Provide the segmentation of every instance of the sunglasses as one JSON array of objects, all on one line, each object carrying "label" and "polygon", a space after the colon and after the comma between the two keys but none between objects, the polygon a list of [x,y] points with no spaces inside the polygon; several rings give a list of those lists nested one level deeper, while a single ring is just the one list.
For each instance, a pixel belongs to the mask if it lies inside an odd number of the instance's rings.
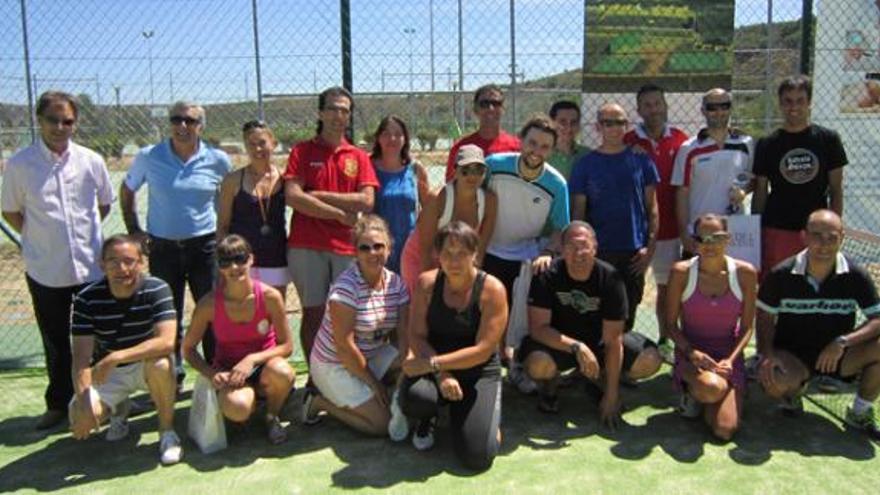
[{"label": "sunglasses", "polygon": [[600,119],[600,124],[605,127],[623,127],[627,125],[627,119]]},{"label": "sunglasses", "polygon": [[225,257],[218,257],[217,261],[219,268],[228,268],[234,264],[241,266],[245,264],[249,260],[250,255],[246,253],[241,253],[236,255]]},{"label": "sunglasses", "polygon": [[380,252],[386,249],[386,243],[377,242],[372,244],[360,244],[357,246],[357,250],[362,253]]},{"label": "sunglasses", "polygon": [[704,104],[704,109],[709,112],[721,110],[729,110],[732,106],[732,102],[722,102],[720,103],[708,103]]},{"label": "sunglasses", "polygon": [[482,164],[471,164],[457,167],[457,171],[458,169],[463,177],[472,176],[480,176],[486,173],[486,166]]},{"label": "sunglasses", "polygon": [[170,123],[174,125],[180,125],[185,123],[189,126],[193,126],[201,124],[201,120],[197,118],[194,118],[186,116],[178,116],[176,115],[169,118]]},{"label": "sunglasses", "polygon": [[504,103],[503,100],[494,100],[484,99],[478,101],[478,106],[483,109],[488,109],[493,107],[502,108]]},{"label": "sunglasses", "polygon": [[41,118],[48,123],[56,126],[60,124],[65,127],[71,127],[76,123],[76,119],[61,119],[57,117],[49,115],[50,116],[42,116]]},{"label": "sunglasses", "polygon": [[719,244],[724,242],[730,239],[730,234],[727,232],[715,232],[715,233],[703,235],[693,235],[692,238],[699,244]]},{"label": "sunglasses", "polygon": [[264,129],[268,128],[268,124],[262,120],[252,120],[243,124],[242,128],[242,132],[245,133],[255,129]]}]

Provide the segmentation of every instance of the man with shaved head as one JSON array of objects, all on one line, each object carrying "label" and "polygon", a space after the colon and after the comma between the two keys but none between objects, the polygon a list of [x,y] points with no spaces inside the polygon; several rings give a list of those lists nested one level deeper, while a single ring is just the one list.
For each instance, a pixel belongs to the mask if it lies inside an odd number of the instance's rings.
[{"label": "man with shaved head", "polygon": [[[783,412],[793,416],[803,412],[802,395],[807,381],[814,376],[830,376],[845,380],[859,379],[859,387],[852,406],[847,412],[846,419],[852,426],[862,429],[875,439],[880,439],[880,427],[875,419],[873,404],[880,395],[880,301],[874,284],[868,272],[840,252],[844,234],[841,218],[831,210],[821,209],[809,214],[802,236],[807,248],[774,267],[760,287],[758,298],[757,330],[758,348],[761,355],[758,378],[767,394],[783,401]],[[866,320],[856,328],[856,317],[859,308]]]},{"label": "man with shaved head", "polygon": [[751,173],[753,157],[753,139],[729,126],[732,104],[731,96],[725,89],[715,88],[704,93],[701,110],[707,125],[698,134],[685,142],[677,152],[671,183],[676,188],[676,214],[682,246],[685,253],[692,255],[696,252],[691,227],[696,219],[705,213],[725,214],[740,213],[745,195],[752,189]]},{"label": "man with shaved head", "polygon": [[[601,146],[576,162],[569,185],[573,203],[573,219],[589,221],[595,231],[598,248],[597,257],[609,263],[618,271],[626,287],[627,309],[625,332],[633,329],[637,307],[643,297],[645,272],[654,254],[658,224],[656,188],[659,178],[655,165],[647,154],[636,152],[626,145],[624,139],[629,123],[626,112],[617,103],[607,103],[601,106],[597,114],[597,129],[601,136]],[[631,345],[638,338],[638,349],[632,349],[648,362],[639,364],[646,373],[640,373],[640,378],[651,375],[659,369],[661,359],[654,343],[640,335],[634,334],[627,337]]]}]

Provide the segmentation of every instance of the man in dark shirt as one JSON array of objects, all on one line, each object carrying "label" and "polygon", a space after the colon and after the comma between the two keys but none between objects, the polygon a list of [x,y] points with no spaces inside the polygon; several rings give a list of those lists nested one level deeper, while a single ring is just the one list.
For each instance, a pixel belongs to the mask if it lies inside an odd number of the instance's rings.
[{"label": "man in dark shirt", "polygon": [[778,102],[784,121],[782,127],[757,142],[753,172],[757,176],[752,202],[752,213],[762,214],[762,272],[765,276],[776,264],[801,250],[805,247],[800,234],[810,213],[821,208],[829,208],[839,215],[843,215],[843,168],[848,162],[840,137],[835,131],[809,122],[812,87],[810,79],[804,75],[785,79],[778,88]]},{"label": "man in dark shirt", "polygon": [[556,392],[560,371],[576,368],[591,381],[597,382],[604,376],[604,388],[599,406],[601,421],[612,426],[616,424],[619,407],[619,384],[621,373],[633,380],[644,378],[656,372],[659,365],[655,344],[635,332],[623,333],[628,312],[628,303],[623,279],[613,266],[595,257],[597,246],[595,234],[591,226],[584,221],[572,221],[562,233],[562,256],[553,261],[549,269],[533,278],[530,289],[528,310],[529,333],[519,349],[519,360],[524,363],[529,376],[541,384],[540,410],[553,413],[558,410]]},{"label": "man in dark shirt", "polygon": [[[772,397],[782,399],[784,411],[797,416],[803,409],[801,398],[805,383],[814,375],[834,375],[847,379],[860,376],[860,384],[852,406],[847,413],[847,422],[866,431],[875,438],[880,438],[880,431],[873,412],[873,403],[880,394],[880,303],[874,283],[867,271],[840,253],[844,234],[841,218],[834,212],[823,208],[809,215],[804,233],[807,248],[776,266],[761,285],[758,296],[757,333],[760,355],[759,378],[766,392]],[[860,308],[866,318],[865,322],[855,328],[857,312]]]},{"label": "man in dark shirt", "polygon": [[181,442],[173,428],[175,390],[176,386],[172,357],[176,328],[176,313],[171,292],[167,284],[161,280],[144,274],[144,258],[140,242],[134,236],[116,235],[107,239],[102,248],[100,265],[105,274],[104,278],[85,287],[75,298],[72,323],[73,343],[73,379],[75,394],[69,405],[70,425],[75,439],[86,439],[108,415],[111,421],[105,438],[110,441],[120,440],[128,435],[127,413],[129,395],[139,390],[148,390],[157,408],[160,437],[160,459],[163,464],[175,464],[182,456]]}]

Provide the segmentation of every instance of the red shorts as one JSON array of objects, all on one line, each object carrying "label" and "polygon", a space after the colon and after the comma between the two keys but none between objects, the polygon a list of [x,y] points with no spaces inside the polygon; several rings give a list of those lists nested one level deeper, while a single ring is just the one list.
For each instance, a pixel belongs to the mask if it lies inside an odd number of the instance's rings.
[{"label": "red shorts", "polygon": [[806,246],[803,241],[801,232],[767,227],[763,227],[761,245],[762,252],[761,267],[761,275],[760,279],[763,280],[773,267],[782,261],[804,249]]}]

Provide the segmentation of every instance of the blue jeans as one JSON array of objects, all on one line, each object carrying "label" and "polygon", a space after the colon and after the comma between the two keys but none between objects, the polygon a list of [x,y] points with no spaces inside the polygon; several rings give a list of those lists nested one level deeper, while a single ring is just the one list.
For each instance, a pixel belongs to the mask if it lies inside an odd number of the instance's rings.
[{"label": "blue jeans", "polygon": [[[149,256],[151,274],[165,281],[171,290],[177,315],[177,333],[175,341],[175,362],[177,380],[180,384],[185,376],[180,346],[183,338],[183,314],[185,285],[189,283],[190,293],[196,303],[213,288],[216,266],[216,246],[215,233],[205,235],[181,240],[168,240],[150,235]],[[202,340],[202,348],[205,359],[210,363],[213,357],[214,338],[210,327]]]}]

